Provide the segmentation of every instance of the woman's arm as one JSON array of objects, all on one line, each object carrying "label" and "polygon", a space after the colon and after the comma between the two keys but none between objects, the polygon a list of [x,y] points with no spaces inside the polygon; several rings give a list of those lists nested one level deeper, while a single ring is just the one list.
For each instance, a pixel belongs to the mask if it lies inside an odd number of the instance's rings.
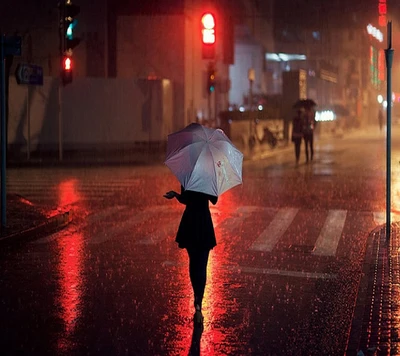
[{"label": "woman's arm", "polygon": [[185,191],[183,187],[181,187],[181,194],[178,193],[174,191],[170,191],[165,194],[164,195],[165,198],[169,199],[173,199],[174,197],[182,204],[187,204],[187,201]]}]

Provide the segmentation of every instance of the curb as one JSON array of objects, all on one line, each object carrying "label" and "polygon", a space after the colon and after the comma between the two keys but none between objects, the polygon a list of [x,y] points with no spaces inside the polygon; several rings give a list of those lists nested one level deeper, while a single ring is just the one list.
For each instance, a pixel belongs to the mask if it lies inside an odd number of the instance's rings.
[{"label": "curb", "polygon": [[21,241],[21,240],[32,239],[40,235],[52,233],[68,225],[72,220],[72,211],[68,211],[61,213],[59,213],[46,219],[46,221],[35,226],[33,226],[12,234],[0,237],[0,243],[17,243]]},{"label": "curb", "polygon": [[378,262],[376,259],[376,254],[374,257],[374,245],[379,237],[378,234],[384,227],[380,226],[373,229],[368,236],[365,250],[364,261],[361,270],[362,274],[360,279],[357,293],[357,297],[353,306],[353,314],[350,331],[348,337],[345,355],[348,356],[357,355],[360,350],[361,339],[366,326],[365,324],[364,315],[367,309],[372,304],[367,295],[370,286],[370,279],[371,267]]},{"label": "curb", "polygon": [[397,299],[400,276],[399,260],[398,255],[399,243],[397,235],[399,224],[395,222],[390,225],[393,235],[390,242],[386,238],[385,224],[375,228],[368,237],[364,262],[362,269],[362,276],[359,284],[357,300],[354,308],[351,328],[347,343],[346,356],[358,355],[381,355],[398,354],[400,337],[398,331],[398,312],[400,303]]}]

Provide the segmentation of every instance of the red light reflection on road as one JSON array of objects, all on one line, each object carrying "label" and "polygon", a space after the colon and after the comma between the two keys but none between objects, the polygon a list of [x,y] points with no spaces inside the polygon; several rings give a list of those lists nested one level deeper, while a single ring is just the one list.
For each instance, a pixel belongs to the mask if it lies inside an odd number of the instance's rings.
[{"label": "red light reflection on road", "polygon": [[[224,341],[227,335],[226,331],[221,328],[215,328],[215,324],[225,316],[227,312],[227,304],[231,302],[227,293],[226,287],[224,282],[226,277],[226,270],[222,266],[228,263],[227,258],[228,255],[224,249],[224,239],[230,236],[224,236],[224,232],[216,226],[215,232],[216,232],[217,245],[210,253],[207,271],[207,283],[203,302],[204,326],[201,348],[202,354],[211,356],[221,354],[221,344],[225,345],[224,353],[231,354],[228,344]],[[235,210],[236,206],[234,199],[234,190],[230,190],[219,197],[218,202],[212,212],[213,221],[215,225],[220,224]]]},{"label": "red light reflection on road", "polygon": [[[204,327],[202,334],[198,328],[194,329],[192,320],[194,315],[193,296],[193,291],[190,283],[189,272],[189,264],[186,250],[178,250],[177,259],[176,273],[173,273],[174,277],[174,285],[176,285],[176,298],[171,299],[176,302],[169,307],[173,308],[165,313],[177,313],[179,322],[173,325],[174,335],[179,335],[177,339],[172,340],[171,345],[170,355],[174,355],[189,354],[198,354],[195,350],[194,343],[200,343],[200,354],[210,356],[217,355],[221,355],[221,345],[223,345],[224,350],[223,354],[231,354],[229,343],[225,341],[228,334],[223,328],[217,326],[220,320],[225,318],[227,311],[226,306],[235,307],[231,304],[237,302],[229,300],[229,296],[224,283],[226,276],[227,270],[221,268],[224,264],[228,263],[227,258],[228,255],[224,249],[224,244],[223,240],[230,236],[223,236],[224,232],[219,230],[217,226],[215,229],[217,242],[217,247],[210,252],[209,261],[207,271],[207,283],[203,303]],[[214,206],[210,204],[213,221],[216,226],[222,223],[237,207],[234,198],[234,192],[228,191],[220,197],[218,203]],[[181,205],[177,204],[176,207],[181,208]],[[177,249],[175,245],[170,248]],[[165,321],[169,315],[165,315]],[[185,349],[184,353],[180,352]]]},{"label": "red light reflection on road", "polygon": [[[59,350],[67,351],[71,350],[73,343],[72,338],[76,325],[81,313],[81,303],[84,283],[83,272],[83,248],[84,236],[79,232],[67,232],[58,238],[57,245],[59,256],[58,270],[60,278],[60,283],[57,301],[61,311],[60,316],[64,323],[64,333],[62,333],[58,342],[58,346]],[[64,206],[81,200],[77,187],[77,179],[72,179],[59,184],[59,204]]]},{"label": "red light reflection on road", "polygon": [[70,179],[60,183],[58,187],[58,197],[59,205],[64,206],[69,205],[80,200],[80,198],[79,193],[77,188],[78,182],[76,179]]},{"label": "red light reflection on road", "polygon": [[59,239],[60,260],[59,266],[60,282],[60,290],[58,298],[58,303],[61,308],[61,317],[64,323],[64,335],[60,338],[58,346],[62,350],[66,350],[70,349],[70,339],[75,329],[77,321],[80,316],[80,305],[82,297],[83,287],[83,278],[82,274],[83,266],[83,235],[79,233],[75,233],[72,235],[68,235]]}]

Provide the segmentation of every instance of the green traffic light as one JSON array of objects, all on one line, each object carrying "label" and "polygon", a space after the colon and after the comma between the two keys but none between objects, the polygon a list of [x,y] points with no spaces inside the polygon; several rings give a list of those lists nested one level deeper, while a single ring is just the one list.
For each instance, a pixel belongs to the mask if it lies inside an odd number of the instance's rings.
[{"label": "green traffic light", "polygon": [[76,26],[78,22],[75,18],[68,26],[66,31],[65,35],[67,39],[72,40],[73,38],[73,31]]},{"label": "green traffic light", "polygon": [[67,29],[66,33],[66,37],[69,39],[72,39],[73,37],[73,28],[72,24],[70,24]]}]

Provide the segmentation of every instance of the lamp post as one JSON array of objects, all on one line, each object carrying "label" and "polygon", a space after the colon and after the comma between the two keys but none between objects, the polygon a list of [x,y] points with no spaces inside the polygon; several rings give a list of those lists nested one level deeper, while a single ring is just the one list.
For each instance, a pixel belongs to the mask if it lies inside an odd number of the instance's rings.
[{"label": "lamp post", "polygon": [[388,47],[385,51],[386,64],[387,70],[387,132],[386,147],[387,151],[386,174],[386,236],[387,240],[390,240],[391,222],[391,122],[392,100],[392,93],[391,72],[393,59],[392,38],[392,23],[388,21],[387,27]]}]

